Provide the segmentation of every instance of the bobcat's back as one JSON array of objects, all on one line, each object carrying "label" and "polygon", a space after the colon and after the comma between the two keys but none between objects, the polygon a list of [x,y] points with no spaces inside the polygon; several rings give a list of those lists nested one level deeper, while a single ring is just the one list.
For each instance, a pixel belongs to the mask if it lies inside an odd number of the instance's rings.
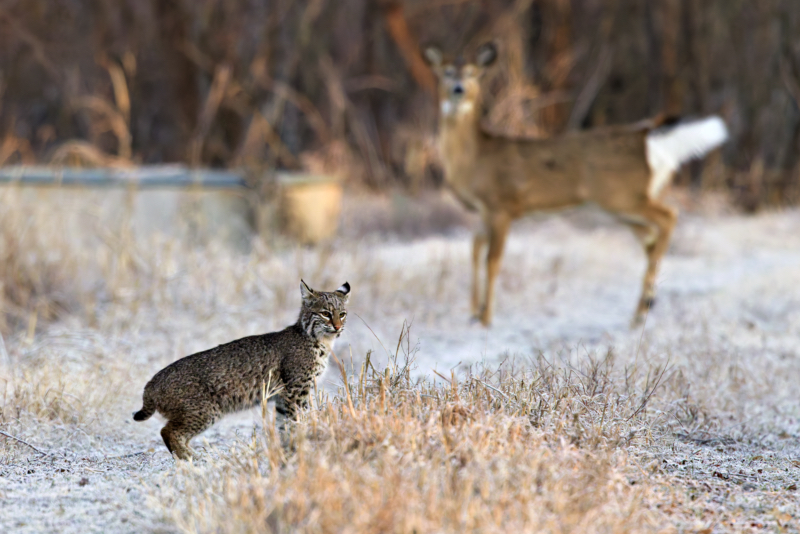
[{"label": "bobcat's back", "polygon": [[223,413],[249,408],[259,402],[263,383],[276,384],[280,379],[281,356],[301,341],[290,327],[280,332],[247,337],[180,359],[158,372],[145,386],[144,399],[144,408],[133,417],[137,420],[144,420],[156,410],[169,419],[171,414],[187,410],[187,404],[195,404],[199,408],[206,404],[212,404]]}]

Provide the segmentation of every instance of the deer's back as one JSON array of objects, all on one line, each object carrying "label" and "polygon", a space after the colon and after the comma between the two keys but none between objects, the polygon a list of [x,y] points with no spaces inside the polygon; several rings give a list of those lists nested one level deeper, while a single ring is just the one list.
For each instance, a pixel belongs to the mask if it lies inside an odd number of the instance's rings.
[{"label": "deer's back", "polygon": [[482,138],[473,160],[464,164],[460,176],[453,176],[452,184],[456,192],[476,198],[483,209],[490,211],[502,210],[513,217],[518,217],[529,211],[558,209],[588,202],[594,202],[608,209],[623,207],[647,194],[650,171],[646,160],[645,131],[622,127],[573,133],[549,139],[529,140],[486,136]]}]

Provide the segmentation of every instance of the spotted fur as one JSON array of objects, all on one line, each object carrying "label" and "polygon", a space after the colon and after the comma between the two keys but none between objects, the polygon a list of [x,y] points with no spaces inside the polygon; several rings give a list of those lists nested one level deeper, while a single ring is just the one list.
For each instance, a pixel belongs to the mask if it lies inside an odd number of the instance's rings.
[{"label": "spotted fur", "polygon": [[157,411],[169,421],[160,432],[168,450],[180,459],[189,459],[193,454],[188,444],[191,439],[211,426],[225,414],[250,408],[260,403],[263,385],[267,383],[280,388],[276,403],[279,431],[285,436],[287,422],[296,419],[298,410],[307,406],[314,382],[325,370],[334,340],[341,334],[346,323],[350,285],[346,282],[334,292],[314,291],[301,280],[302,308],[296,323],[279,332],[247,337],[180,359],[157,373],[146,385],[143,394],[143,408],[133,416],[135,421],[145,421]]}]

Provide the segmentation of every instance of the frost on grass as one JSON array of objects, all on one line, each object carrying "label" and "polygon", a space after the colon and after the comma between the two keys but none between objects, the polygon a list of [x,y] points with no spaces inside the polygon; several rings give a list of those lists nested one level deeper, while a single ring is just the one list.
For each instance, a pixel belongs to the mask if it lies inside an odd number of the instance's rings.
[{"label": "frost on grass", "polygon": [[[659,302],[642,332],[626,329],[645,261],[634,238],[618,226],[578,226],[556,219],[522,224],[513,230],[498,285],[496,322],[490,331],[468,324],[469,239],[466,233],[405,240],[359,234],[316,249],[257,243],[249,254],[234,253],[220,245],[193,250],[161,237],[142,244],[98,230],[94,247],[68,247],[57,229],[68,214],[26,214],[4,209],[0,229],[0,304],[6,321],[0,326],[0,430],[14,438],[0,436],[0,531],[117,532],[358,532],[362,531],[745,532],[762,529],[797,533],[800,430],[796,383],[800,372],[800,212],[785,212],[750,218],[727,215],[682,217],[659,279]],[[194,442],[201,455],[194,464],[173,463],[160,440],[158,420],[134,425],[130,414],[140,407],[142,387],[157,370],[180,357],[242,336],[275,330],[295,321],[299,302],[296,281],[302,278],[332,289],[345,278],[353,285],[352,318],[336,351],[346,373],[333,363],[318,388],[315,404],[296,427],[292,452],[281,450],[271,429],[272,409],[225,419]],[[407,319],[414,328],[397,344],[398,332]]]},{"label": "frost on grass", "polygon": [[182,464],[170,489],[159,492],[157,500],[174,511],[176,522],[184,531],[257,532],[267,526],[271,531],[330,532],[451,532],[506,531],[596,532],[663,531],[666,519],[654,506],[654,484],[637,482],[641,477],[626,449],[634,441],[653,439],[645,407],[657,383],[635,384],[617,375],[610,357],[598,361],[589,360],[582,368],[558,368],[541,358],[518,370],[507,366],[440,378],[436,384],[426,378],[411,380],[411,362],[394,360],[384,369],[377,368],[370,357],[357,372],[348,373],[343,364],[339,371],[348,378],[336,396],[323,399],[296,427],[291,451],[283,450],[272,428],[271,415],[265,410],[263,427],[231,450],[195,465]]}]

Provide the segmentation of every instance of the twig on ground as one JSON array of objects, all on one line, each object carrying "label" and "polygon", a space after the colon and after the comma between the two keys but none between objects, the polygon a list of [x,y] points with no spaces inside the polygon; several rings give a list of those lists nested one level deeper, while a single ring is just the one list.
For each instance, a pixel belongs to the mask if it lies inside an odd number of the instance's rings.
[{"label": "twig on ground", "polygon": [[43,456],[47,456],[51,454],[49,452],[45,452],[41,450],[33,445],[23,440],[5,432],[0,429],[0,435],[4,436],[27,446]]},{"label": "twig on ground", "polygon": [[132,453],[122,455],[112,456],[106,456],[103,460],[105,461],[121,459],[125,459],[139,456],[154,452],[154,448],[147,451],[143,451]]},{"label": "twig on ground", "polygon": [[473,377],[472,380],[484,386],[485,387],[494,391],[500,395],[507,401],[510,403],[515,404],[507,395],[500,390],[482,381],[477,378]]},{"label": "twig on ground", "polygon": [[669,357],[666,363],[657,378],[651,390],[646,395],[642,402],[635,412],[626,420],[629,421],[638,415],[646,406],[652,396],[660,384],[666,371],[668,370],[670,362]]},{"label": "twig on ground", "polygon": [[434,369],[431,369],[434,373],[444,380],[449,384],[451,383],[451,380],[447,378]]}]

